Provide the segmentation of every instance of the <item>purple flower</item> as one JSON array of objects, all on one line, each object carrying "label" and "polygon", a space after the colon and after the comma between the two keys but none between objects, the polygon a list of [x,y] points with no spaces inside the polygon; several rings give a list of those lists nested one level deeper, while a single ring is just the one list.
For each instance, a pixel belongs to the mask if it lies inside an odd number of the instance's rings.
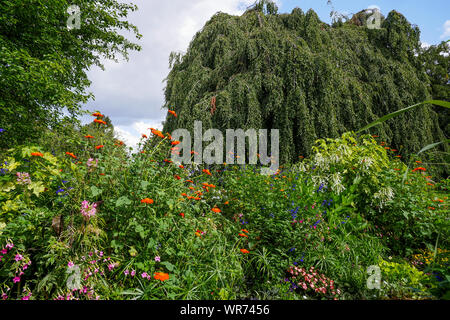
[{"label": "purple flower", "polygon": [[6,132],[5,131],[5,130],[1,128],[0,129],[0,133]]}]

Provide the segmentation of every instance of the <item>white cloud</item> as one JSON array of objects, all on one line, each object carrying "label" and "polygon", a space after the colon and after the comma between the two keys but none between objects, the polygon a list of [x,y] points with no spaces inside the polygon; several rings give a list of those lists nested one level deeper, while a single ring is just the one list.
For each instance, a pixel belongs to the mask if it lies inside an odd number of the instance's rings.
[{"label": "white cloud", "polygon": [[450,20],[447,20],[444,24],[443,26],[444,32],[440,37],[442,39],[448,37],[450,37]]},{"label": "white cloud", "polygon": [[377,5],[372,5],[368,6],[368,9],[379,9],[377,10],[381,11],[380,7]]},{"label": "white cloud", "polygon": [[[143,36],[142,40],[138,40],[128,37],[142,46],[142,51],[130,53],[129,62],[121,61],[117,63],[105,61],[105,72],[97,68],[91,70],[88,75],[92,82],[91,91],[96,95],[96,100],[87,104],[86,108],[99,110],[110,117],[117,131],[130,146],[136,147],[141,137],[142,131],[150,127],[161,128],[161,122],[165,117],[167,110],[163,110],[164,100],[164,80],[170,71],[168,61],[170,52],[175,51],[185,52],[194,36],[216,12],[224,12],[229,14],[238,15],[242,14],[246,8],[255,2],[254,0],[223,0],[219,1],[203,0],[172,0],[168,1],[150,0],[133,0],[140,10],[130,14],[127,20],[136,25]],[[129,0],[119,0],[123,2],[129,2]]]},{"label": "white cloud", "polygon": [[147,135],[147,137],[151,137],[151,134],[149,128],[154,128],[158,130],[162,130],[162,120],[157,120],[155,121],[151,120],[145,121],[139,121],[135,122],[128,126],[123,126],[119,125],[115,126],[115,132],[118,138],[125,142],[127,146],[132,147],[135,152],[138,150],[138,145],[141,140],[143,134]]}]

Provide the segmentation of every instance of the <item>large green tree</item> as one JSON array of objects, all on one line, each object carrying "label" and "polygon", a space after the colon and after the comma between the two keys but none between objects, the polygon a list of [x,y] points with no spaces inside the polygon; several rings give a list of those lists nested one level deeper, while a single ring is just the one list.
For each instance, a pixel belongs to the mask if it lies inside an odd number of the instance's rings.
[{"label": "large green tree", "polygon": [[[129,50],[140,50],[140,46],[127,39],[121,34],[128,32],[140,38],[137,28],[125,19],[130,12],[137,10],[135,5],[122,3],[115,0],[7,0],[0,2],[0,128],[4,130],[0,137],[0,149],[19,143],[35,140],[43,129],[56,125],[63,114],[76,115],[81,109],[80,105],[93,97],[87,90],[90,85],[86,72],[95,65],[103,68],[102,59],[111,59],[116,60],[121,56],[127,59]],[[80,28],[72,28],[77,17],[69,15],[68,8],[72,5],[77,5],[80,10]]]},{"label": "large green tree", "polygon": [[[173,53],[170,60],[172,69],[168,76],[165,95],[167,107],[177,112],[178,118],[169,115],[165,122],[164,131],[170,132],[177,128],[193,129],[194,120],[202,120],[205,130],[212,127],[223,130],[227,128],[255,128],[280,129],[280,147],[282,162],[295,161],[301,155],[308,155],[316,138],[337,137],[346,131],[359,129],[384,115],[431,98],[428,88],[430,81],[417,55],[420,48],[420,30],[409,23],[404,16],[393,10],[382,22],[380,29],[370,29],[359,22],[364,21],[364,13],[359,13],[357,18],[331,26],[320,21],[316,13],[311,10],[305,13],[297,7],[289,14],[278,14],[273,6],[263,8],[257,6],[240,16],[234,16],[223,13],[215,14],[194,37],[185,55]],[[378,135],[404,156],[417,152],[426,144],[444,140],[444,134],[439,126],[437,114],[427,105],[411,113],[405,114],[372,129],[372,133]]]},{"label": "large green tree", "polygon": [[[450,72],[450,41],[442,42],[438,45],[435,45],[422,49],[419,60],[423,65],[430,80],[430,86],[428,87],[433,99],[438,100],[450,101],[450,80],[449,76]],[[436,108],[435,110],[439,116],[440,127],[443,129],[447,136],[450,134],[450,113],[449,109],[443,108]]]}]

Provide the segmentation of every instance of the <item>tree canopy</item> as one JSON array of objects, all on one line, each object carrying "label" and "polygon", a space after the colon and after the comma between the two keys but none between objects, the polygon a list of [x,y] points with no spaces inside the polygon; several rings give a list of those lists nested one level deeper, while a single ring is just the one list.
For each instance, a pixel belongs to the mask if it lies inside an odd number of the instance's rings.
[{"label": "tree canopy", "polygon": [[[320,21],[316,13],[310,9],[306,14],[297,7],[289,14],[280,14],[273,8],[254,7],[240,16],[234,16],[220,12],[214,15],[195,36],[185,54],[173,53],[170,58],[171,71],[168,76],[165,92],[166,107],[176,111],[178,117],[167,117],[163,130],[169,132],[177,128],[193,129],[194,120],[202,120],[204,129],[249,128],[280,129],[281,162],[294,162],[300,155],[307,156],[316,139],[337,137],[347,131],[355,131],[384,115],[431,98],[429,89],[430,81],[418,56],[420,49],[420,32],[418,27],[411,25],[404,16],[393,10],[382,20],[381,29],[370,29],[358,22],[361,17],[331,26]],[[411,113],[407,113],[372,129],[372,134],[378,135],[403,155],[409,155],[419,151],[423,145],[443,140],[445,136],[439,125],[438,115],[426,105]]]},{"label": "tree canopy", "polygon": [[[102,59],[117,59],[119,55],[127,59],[129,50],[140,50],[140,46],[131,42],[120,33],[120,31],[129,31],[137,37],[141,37],[136,27],[123,19],[138,7],[115,0],[76,0],[72,1],[62,0],[9,0],[0,2],[0,128],[4,129],[0,142],[0,149],[37,138],[40,130],[56,124],[62,113],[76,115],[81,109],[80,105],[93,97],[87,90],[90,85],[86,72],[93,66],[102,67]],[[67,23],[70,16],[67,11],[70,5],[77,5],[80,9],[80,28],[68,28]]]}]

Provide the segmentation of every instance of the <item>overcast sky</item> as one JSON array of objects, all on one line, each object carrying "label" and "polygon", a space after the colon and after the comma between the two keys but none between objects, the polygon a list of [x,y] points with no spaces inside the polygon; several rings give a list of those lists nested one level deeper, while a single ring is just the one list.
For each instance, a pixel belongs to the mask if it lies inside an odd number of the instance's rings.
[{"label": "overcast sky", "polygon": [[[110,117],[117,132],[129,146],[135,146],[143,133],[149,135],[149,127],[160,128],[167,111],[161,108],[164,104],[164,80],[169,72],[168,58],[171,51],[185,51],[193,37],[217,11],[238,15],[242,14],[249,5],[253,4],[255,0],[135,0],[131,2],[140,7],[138,11],[129,15],[128,20],[137,26],[143,38],[137,42],[142,46],[142,51],[130,53],[129,62],[105,62],[105,71],[96,68],[89,71],[89,77],[92,82],[91,90],[97,99],[88,103],[85,108],[92,111],[98,110]],[[444,0],[394,0],[365,1],[357,0],[333,0],[334,6],[340,12],[354,13],[371,6],[378,6],[384,15],[394,8],[404,14],[410,22],[418,24],[422,32],[422,43],[435,44],[450,38],[450,1]],[[329,14],[331,9],[326,0],[283,0],[277,2],[282,13],[291,11],[296,6],[301,7],[305,12],[311,7],[317,12],[322,21],[329,23]]]}]

